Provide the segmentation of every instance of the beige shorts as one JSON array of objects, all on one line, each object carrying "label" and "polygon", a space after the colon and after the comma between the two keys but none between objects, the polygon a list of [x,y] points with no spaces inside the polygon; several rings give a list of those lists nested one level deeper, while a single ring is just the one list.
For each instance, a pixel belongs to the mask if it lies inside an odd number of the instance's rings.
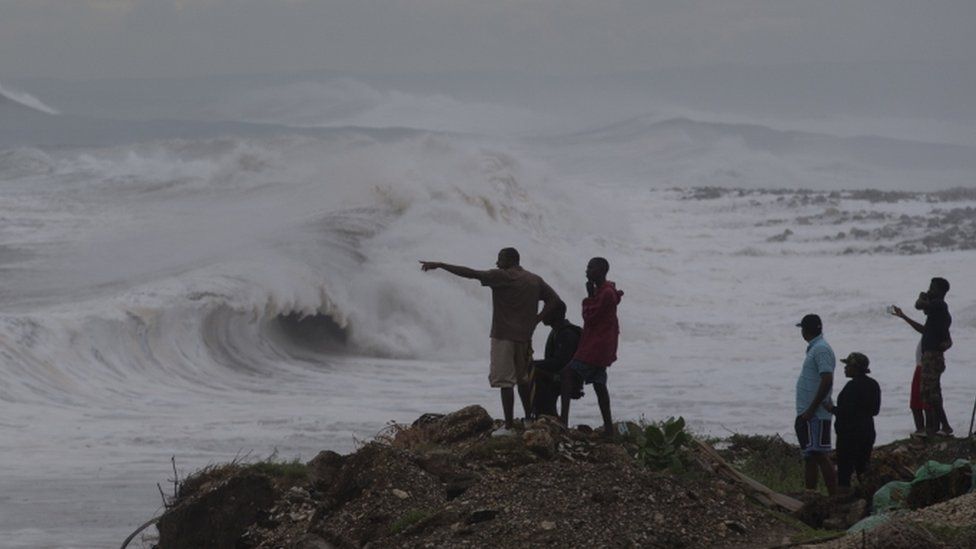
[{"label": "beige shorts", "polygon": [[529,383],[529,368],[532,356],[531,343],[491,338],[489,383],[493,388],[509,388],[519,384]]}]

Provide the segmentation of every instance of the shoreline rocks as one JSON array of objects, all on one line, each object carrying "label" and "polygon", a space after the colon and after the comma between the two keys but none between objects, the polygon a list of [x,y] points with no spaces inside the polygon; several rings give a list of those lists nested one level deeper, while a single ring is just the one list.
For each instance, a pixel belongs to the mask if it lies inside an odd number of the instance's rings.
[{"label": "shoreline rocks", "polygon": [[[782,545],[809,533],[809,528],[759,504],[744,485],[722,477],[694,458],[686,471],[655,471],[638,463],[634,424],[628,425],[627,433],[606,441],[599,433],[564,428],[556,421],[541,419],[509,437],[491,437],[491,430],[500,423],[474,405],[447,415],[426,414],[409,426],[395,425],[348,456],[324,450],[307,464],[295,464],[301,474],[269,466],[235,464],[207,469],[184,480],[179,496],[159,522],[159,549],[194,547],[274,548],[279,547],[525,547],[529,546],[656,547],[720,547],[726,549]],[[809,516],[823,510],[821,517],[805,519],[821,527],[843,528],[861,518],[868,509],[865,500],[857,495],[846,502],[814,497],[804,510]],[[911,457],[938,457],[935,445],[915,451],[898,444],[878,449],[878,483],[886,476],[903,476]],[[944,454],[958,453],[962,444],[941,450]],[[916,540],[899,526],[887,528]],[[976,516],[956,509],[951,516]]]}]

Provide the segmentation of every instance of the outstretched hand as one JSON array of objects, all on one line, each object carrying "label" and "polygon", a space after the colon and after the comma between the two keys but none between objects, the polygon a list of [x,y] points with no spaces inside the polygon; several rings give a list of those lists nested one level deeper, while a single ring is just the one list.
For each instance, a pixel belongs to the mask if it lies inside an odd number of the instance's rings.
[{"label": "outstretched hand", "polygon": [[898,306],[892,305],[891,304],[890,310],[890,314],[897,317],[902,317],[903,315],[903,311]]},{"label": "outstretched hand", "polygon": [[420,260],[421,267],[422,271],[426,272],[432,270],[434,270],[441,267],[441,263],[437,262],[427,261]]}]

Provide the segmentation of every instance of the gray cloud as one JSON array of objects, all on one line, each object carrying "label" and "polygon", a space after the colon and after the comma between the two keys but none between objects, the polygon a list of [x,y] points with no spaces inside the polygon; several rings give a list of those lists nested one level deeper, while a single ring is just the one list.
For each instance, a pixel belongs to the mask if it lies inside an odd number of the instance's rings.
[{"label": "gray cloud", "polygon": [[142,77],[331,69],[363,72],[476,71],[507,70],[564,74],[584,74],[708,65],[918,61],[971,61],[976,59],[976,3],[969,0],[922,2],[903,0],[826,1],[778,0],[687,0],[682,2],[637,0],[350,0],[338,2],[305,0],[0,0],[0,77]]}]

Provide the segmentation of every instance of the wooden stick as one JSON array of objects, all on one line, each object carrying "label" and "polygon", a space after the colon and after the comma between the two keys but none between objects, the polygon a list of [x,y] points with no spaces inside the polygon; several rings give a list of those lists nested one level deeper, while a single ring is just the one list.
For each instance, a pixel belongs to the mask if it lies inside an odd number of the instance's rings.
[{"label": "wooden stick", "polygon": [[162,516],[158,516],[151,519],[140,526],[125,539],[121,546],[121,549],[126,549],[129,544],[135,537],[137,535],[148,527],[157,523]]},{"label": "wooden stick", "polygon": [[796,499],[774,491],[764,485],[740,472],[727,463],[711,446],[697,439],[693,439],[699,449],[709,457],[717,466],[715,471],[745,486],[752,492],[754,497],[764,505],[769,506],[778,506],[792,513],[803,507],[804,503]]},{"label": "wooden stick", "polygon": [[173,487],[174,492],[173,497],[174,501],[178,495],[179,481],[179,477],[176,466],[175,461],[175,454],[171,458],[172,467],[174,472]]},{"label": "wooden stick", "polygon": [[973,436],[974,420],[976,420],[976,400],[974,400],[974,405],[971,417],[971,421],[968,434],[968,438],[969,437]]}]

